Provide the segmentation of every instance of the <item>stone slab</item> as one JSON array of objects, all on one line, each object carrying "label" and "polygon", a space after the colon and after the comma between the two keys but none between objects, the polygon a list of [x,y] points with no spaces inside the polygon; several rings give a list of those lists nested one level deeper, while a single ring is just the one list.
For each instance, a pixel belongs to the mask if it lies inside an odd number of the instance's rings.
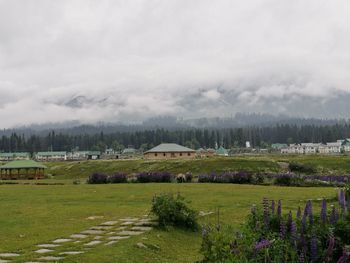
[{"label": "stone slab", "polygon": [[17,253],[0,253],[0,257],[16,257],[21,255]]},{"label": "stone slab", "polygon": [[72,238],[76,238],[81,239],[89,237],[87,236],[89,235],[81,234],[73,234],[69,237]]},{"label": "stone slab", "polygon": [[113,226],[95,226],[90,228],[92,230],[108,230],[113,228]]},{"label": "stone slab", "polygon": [[104,245],[108,246],[112,245],[118,242],[117,240],[112,240],[114,241],[110,241]]},{"label": "stone slab", "polygon": [[44,248],[53,248],[61,246],[57,244],[40,244],[38,245],[37,246],[37,247]]},{"label": "stone slab", "polygon": [[124,219],[120,219],[120,221],[137,221],[140,219],[138,218],[122,218]]},{"label": "stone slab", "polygon": [[117,222],[119,221],[108,221],[103,223],[102,222],[101,226],[113,226],[119,223]]},{"label": "stone slab", "polygon": [[86,230],[82,232],[81,233],[81,234],[85,234],[94,235],[104,234],[105,232],[106,231],[98,230]]},{"label": "stone slab", "polygon": [[119,234],[117,235],[124,236],[134,236],[139,235],[145,233],[141,231],[122,231],[116,234]]},{"label": "stone slab", "polygon": [[72,241],[72,239],[60,238],[62,239],[57,239],[51,242],[56,243],[63,243]]},{"label": "stone slab", "polygon": [[148,227],[138,226],[134,226],[136,227],[132,227],[131,230],[142,231],[149,231],[153,229],[152,227]]},{"label": "stone slab", "polygon": [[111,236],[113,237],[109,237],[108,240],[121,240],[130,238],[130,236]]},{"label": "stone slab", "polygon": [[86,252],[83,251],[65,251],[67,252],[62,252],[58,254],[60,255],[76,255],[81,254]]},{"label": "stone slab", "polygon": [[97,240],[93,240],[95,241],[92,241],[88,243],[87,243],[83,246],[94,246],[99,244],[103,242],[98,240]]},{"label": "stone slab", "polygon": [[127,226],[135,224],[135,222],[133,221],[127,221],[123,223],[122,222],[121,226]]}]

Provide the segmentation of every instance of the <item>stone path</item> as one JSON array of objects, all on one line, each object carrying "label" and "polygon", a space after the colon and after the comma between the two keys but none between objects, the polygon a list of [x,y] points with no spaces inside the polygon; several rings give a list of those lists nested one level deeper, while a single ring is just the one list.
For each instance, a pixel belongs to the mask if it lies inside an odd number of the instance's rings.
[{"label": "stone path", "polygon": [[68,256],[86,253],[89,249],[100,245],[111,246],[126,239],[136,236],[144,234],[144,233],[152,230],[153,226],[157,225],[157,222],[145,216],[141,218],[124,218],[113,221],[108,221],[80,232],[71,234],[69,237],[60,237],[49,242],[39,244],[33,249],[27,252],[23,253],[16,252],[0,253],[0,263],[5,263],[24,258],[28,258],[29,255],[31,259],[27,261],[23,260],[23,262],[29,263],[34,262],[55,262],[63,259]]}]

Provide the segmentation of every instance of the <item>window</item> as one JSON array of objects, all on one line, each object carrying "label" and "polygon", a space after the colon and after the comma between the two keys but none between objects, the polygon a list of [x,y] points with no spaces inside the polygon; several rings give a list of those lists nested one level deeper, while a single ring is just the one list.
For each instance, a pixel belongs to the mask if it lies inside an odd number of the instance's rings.
[{"label": "window", "polygon": [[189,153],[186,155],[190,156],[192,154]]},{"label": "window", "polygon": [[158,155],[156,152],[155,154],[156,158]]},{"label": "window", "polygon": [[182,156],[182,153],[180,153],[180,156]]},{"label": "window", "polygon": [[163,156],[166,156],[166,153],[163,153]]}]

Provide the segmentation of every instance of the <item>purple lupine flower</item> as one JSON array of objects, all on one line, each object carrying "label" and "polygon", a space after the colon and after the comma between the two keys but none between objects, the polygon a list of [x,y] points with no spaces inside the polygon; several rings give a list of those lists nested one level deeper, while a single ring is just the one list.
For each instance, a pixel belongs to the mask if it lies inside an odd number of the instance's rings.
[{"label": "purple lupine flower", "polygon": [[309,209],[308,206],[309,206],[309,202],[308,201],[305,205],[304,210],[303,217],[307,217]]},{"label": "purple lupine flower", "polygon": [[310,248],[311,262],[317,262],[317,238],[314,234],[311,238],[310,243]]},{"label": "purple lupine flower", "polygon": [[309,218],[309,222],[311,226],[313,223],[313,218],[312,207],[312,203],[310,199],[308,202],[307,209],[307,213]]},{"label": "purple lupine flower", "polygon": [[274,215],[275,213],[275,202],[273,199],[271,202],[271,214]]},{"label": "purple lupine flower", "polygon": [[337,262],[338,263],[346,263],[348,262],[349,254],[349,253],[344,250],[342,255]]},{"label": "purple lupine flower", "polygon": [[264,221],[266,228],[269,228],[270,219],[269,208],[269,203],[267,198],[263,198],[263,209]]},{"label": "purple lupine flower", "polygon": [[297,236],[297,227],[295,222],[293,221],[292,220],[290,229],[291,239],[292,241],[295,246],[296,246]]},{"label": "purple lupine flower", "polygon": [[280,199],[278,202],[277,213],[278,217],[281,217],[282,211],[282,204]]},{"label": "purple lupine flower", "polygon": [[255,244],[255,250],[259,250],[269,247],[271,244],[272,243],[268,240],[264,239],[260,241]]},{"label": "purple lupine flower", "polygon": [[339,217],[338,213],[334,205],[331,205],[332,208],[330,216],[330,222],[333,226],[336,223]]},{"label": "purple lupine flower", "polygon": [[327,220],[327,204],[325,199],[323,199],[322,204],[320,215],[321,220],[323,224],[325,224]]},{"label": "purple lupine flower", "polygon": [[304,233],[305,233],[306,229],[306,220],[307,216],[305,215],[304,215],[301,222],[301,232]]},{"label": "purple lupine flower", "polygon": [[285,224],[281,218],[280,223],[280,235],[281,239],[285,239],[287,230],[287,228]]},{"label": "purple lupine flower", "polygon": [[334,246],[335,244],[335,240],[334,236],[330,236],[329,238],[328,245],[326,253],[326,262],[330,262],[332,258]]},{"label": "purple lupine flower", "polygon": [[299,221],[301,218],[301,209],[299,205],[296,216]]}]

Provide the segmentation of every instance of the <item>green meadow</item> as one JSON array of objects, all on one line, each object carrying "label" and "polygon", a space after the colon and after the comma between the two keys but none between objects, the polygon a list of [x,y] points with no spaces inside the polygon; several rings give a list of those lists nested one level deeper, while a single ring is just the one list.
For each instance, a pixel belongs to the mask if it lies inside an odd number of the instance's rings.
[{"label": "green meadow", "polygon": [[[214,222],[229,223],[238,226],[243,222],[253,203],[260,203],[263,197],[283,200],[285,210],[294,210],[308,199],[327,198],[334,198],[336,191],[332,188],[303,188],[218,184],[174,184],[130,184],[108,185],[32,185],[0,185],[0,252],[19,252],[22,256],[17,258],[18,262],[35,259],[34,249],[37,244],[47,243],[57,238],[64,238],[105,221],[128,217],[139,217],[149,213],[152,196],[157,193],[166,192],[179,192],[191,202],[190,206],[199,211],[219,211],[219,220],[217,214],[201,218],[201,223]],[[68,256],[61,262],[194,262],[201,259],[199,251],[201,239],[200,234],[176,229],[162,230],[156,229],[145,234],[141,237],[137,236],[108,247],[104,246],[98,246],[81,255]],[[142,242],[151,247],[146,249],[136,247],[137,242]],[[92,216],[98,217],[94,220],[88,220]]]},{"label": "green meadow", "polygon": [[[196,175],[213,171],[222,171],[283,172],[285,168],[280,164],[294,161],[314,166],[318,172],[326,174],[350,173],[350,158],[346,156],[293,156],[268,155],[264,156],[243,156],[194,160],[175,160],[163,161],[129,160],[69,162],[46,163],[49,179],[37,181],[14,181],[18,184],[0,184],[0,253],[11,252],[21,254],[11,262],[35,261],[39,256],[34,252],[39,244],[48,243],[58,238],[66,238],[103,222],[129,217],[141,217],[150,213],[152,196],[164,192],[180,193],[190,202],[190,206],[198,211],[215,213],[200,218],[201,223],[218,222],[232,224],[239,228],[253,204],[261,203],[263,197],[283,200],[284,210],[296,211],[298,206],[303,206],[308,199],[313,199],[315,208],[319,206],[317,199],[326,198],[333,199],[336,194],[336,189],[329,187],[308,188],[222,184],[173,183],[145,184],[136,183],[96,185],[85,184],[86,177],[93,172],[113,173],[118,172],[134,173],[144,171],[168,171],[174,173],[191,172]],[[200,248],[201,242],[200,234],[177,229],[164,230],[156,228],[142,235],[123,240],[111,246],[97,245],[88,250],[83,254],[64,257],[60,262],[195,262],[201,260]],[[67,250],[67,245],[63,245],[47,255],[55,255],[59,252]],[[80,249],[78,244],[70,244],[69,250]],[[141,242],[148,248],[140,248],[136,244]],[[81,184],[72,184],[79,177]]]}]

